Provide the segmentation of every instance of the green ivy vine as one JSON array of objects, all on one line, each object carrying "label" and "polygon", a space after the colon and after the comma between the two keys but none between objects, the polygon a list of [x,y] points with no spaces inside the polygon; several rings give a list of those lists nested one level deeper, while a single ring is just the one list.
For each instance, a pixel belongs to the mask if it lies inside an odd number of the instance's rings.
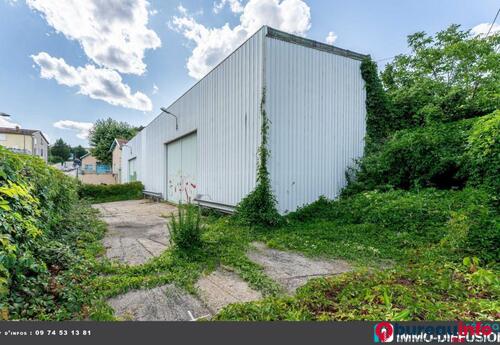
[{"label": "green ivy vine", "polygon": [[367,130],[365,152],[373,152],[379,145],[383,143],[390,133],[394,130],[393,126],[392,114],[389,100],[379,77],[376,63],[369,57],[362,61],[361,66],[361,74],[365,82],[366,92],[366,104],[367,116],[366,120]]},{"label": "green ivy vine", "polygon": [[263,87],[260,110],[261,112],[261,142],[258,151],[257,182],[255,189],[251,192],[237,205],[236,212],[236,216],[238,220],[247,225],[275,226],[279,224],[281,220],[281,216],[277,209],[277,202],[272,190],[267,163],[269,159],[270,153],[268,146],[269,120],[265,109],[266,95],[266,91]]}]

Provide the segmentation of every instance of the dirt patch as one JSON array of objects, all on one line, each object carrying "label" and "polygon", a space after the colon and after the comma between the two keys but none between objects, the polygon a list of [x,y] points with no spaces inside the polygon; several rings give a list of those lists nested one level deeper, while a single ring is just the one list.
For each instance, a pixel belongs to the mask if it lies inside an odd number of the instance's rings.
[{"label": "dirt patch", "polygon": [[261,293],[256,291],[249,287],[247,283],[241,279],[238,275],[225,269],[220,268],[206,276],[200,278],[196,285],[201,298],[214,315],[224,307],[230,304],[260,300],[262,297]]},{"label": "dirt patch", "polygon": [[163,203],[157,203],[145,200],[135,200],[131,201],[126,201],[97,204],[92,206],[101,211],[101,218],[108,224],[108,230],[104,239],[103,243],[106,249],[106,254],[109,259],[114,260],[133,265],[141,264],[147,261],[151,258],[159,255],[168,247],[169,243],[166,224],[167,220],[164,216],[170,214],[176,210],[176,207]]},{"label": "dirt patch", "polygon": [[254,262],[264,267],[265,273],[281,285],[290,294],[294,293],[297,288],[305,284],[308,280],[318,277],[330,276],[346,272],[352,271],[352,267],[346,261],[340,260],[329,260],[311,259],[300,254],[271,249],[264,244],[259,242],[254,242],[252,250],[249,251],[248,256]]},{"label": "dirt patch", "polygon": [[210,316],[210,312],[201,301],[172,284],[167,284],[153,289],[137,290],[131,291],[122,295],[109,299],[108,304],[115,310],[115,316],[122,320],[147,321],[193,321],[197,319]]}]

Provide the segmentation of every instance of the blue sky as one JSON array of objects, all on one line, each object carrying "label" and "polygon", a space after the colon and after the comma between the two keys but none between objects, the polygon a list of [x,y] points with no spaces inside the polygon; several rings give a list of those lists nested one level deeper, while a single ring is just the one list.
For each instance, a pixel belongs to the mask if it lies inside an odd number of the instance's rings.
[{"label": "blue sky", "polygon": [[22,128],[41,129],[53,141],[61,136],[68,143],[87,145],[85,137],[89,125],[99,118],[110,117],[136,125],[145,125],[157,115],[161,106],[168,106],[247,37],[263,24],[325,42],[328,35],[333,45],[371,55],[377,61],[406,51],[406,35],[422,30],[431,33],[441,30],[453,23],[461,24],[464,28],[484,31],[492,21],[500,3],[496,0],[380,0],[376,1],[262,0],[193,0],[171,1],[121,0],[104,1],[54,0],[0,0],[0,111],[13,115],[11,123],[20,124]]}]

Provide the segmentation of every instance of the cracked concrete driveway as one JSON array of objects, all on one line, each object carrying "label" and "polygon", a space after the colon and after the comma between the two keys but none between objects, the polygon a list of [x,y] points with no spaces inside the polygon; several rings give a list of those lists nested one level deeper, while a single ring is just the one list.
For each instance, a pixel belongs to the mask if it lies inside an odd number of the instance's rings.
[{"label": "cracked concrete driveway", "polygon": [[169,245],[169,241],[167,227],[167,219],[161,216],[168,215],[175,211],[176,207],[163,203],[157,203],[146,200],[134,200],[97,204],[92,206],[101,211],[101,219],[106,222],[108,226],[108,230],[103,241],[106,251],[106,256],[110,259],[133,265],[141,264],[147,262],[152,257],[160,255]]},{"label": "cracked concrete driveway", "polygon": [[329,260],[309,258],[297,253],[277,250],[269,248],[264,243],[256,242],[252,243],[253,248],[249,251],[248,256],[251,260],[263,267],[266,274],[281,285],[289,294],[293,294],[297,288],[307,283],[308,280],[315,278],[329,276],[352,271],[351,265],[347,262],[343,260]]},{"label": "cracked concrete driveway", "polygon": [[209,317],[210,313],[204,304],[198,299],[172,284],[168,284],[151,289],[134,290],[108,300],[108,304],[112,307],[115,312],[115,316],[122,320],[147,321],[193,321],[199,318]]}]

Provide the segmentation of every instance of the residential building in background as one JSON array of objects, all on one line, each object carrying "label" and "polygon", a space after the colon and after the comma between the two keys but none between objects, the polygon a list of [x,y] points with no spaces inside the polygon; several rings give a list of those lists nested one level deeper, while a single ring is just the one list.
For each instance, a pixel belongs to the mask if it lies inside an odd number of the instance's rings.
[{"label": "residential building in background", "polygon": [[271,154],[267,164],[274,193],[281,213],[291,212],[318,199],[322,195],[332,199],[337,197],[346,183],[345,171],[363,154],[366,129],[366,91],[360,68],[364,55],[301,37],[288,34],[265,26],[257,32],[128,142],[127,147],[123,149],[122,178],[125,182],[137,179],[145,185],[145,190],[161,194],[164,199],[176,203],[197,202],[204,206],[230,211],[256,186],[256,171],[259,163],[258,154],[262,139],[262,107],[266,112],[268,120],[268,147]]},{"label": "residential building in background", "polygon": [[81,157],[81,164],[80,168],[78,172],[78,178],[82,183],[87,184],[115,184],[116,181],[112,173],[110,165],[100,162],[99,162],[90,152]]},{"label": "residential building in background", "polygon": [[12,128],[0,127],[0,146],[5,147],[14,152],[27,154],[40,157],[47,163],[48,158],[48,150],[49,142],[40,130],[21,129],[20,127]]},{"label": "residential building in background", "polygon": [[121,183],[122,178],[121,176],[122,148],[126,145],[128,141],[124,139],[118,139],[118,138],[113,141],[113,143],[110,148],[110,152],[112,153],[112,173],[115,178],[116,183]]}]

